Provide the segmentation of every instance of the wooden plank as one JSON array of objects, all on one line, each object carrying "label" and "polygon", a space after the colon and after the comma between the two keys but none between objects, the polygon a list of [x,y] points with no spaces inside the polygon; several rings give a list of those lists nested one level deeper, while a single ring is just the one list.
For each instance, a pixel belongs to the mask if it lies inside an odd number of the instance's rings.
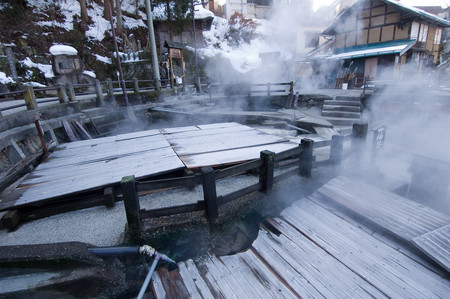
[{"label": "wooden plank", "polygon": [[[125,164],[121,167],[117,168],[113,171],[100,169],[98,172],[88,173],[75,177],[71,177],[39,184],[31,186],[23,185],[22,188],[26,188],[26,190],[19,199],[14,202],[11,206],[22,206],[34,202],[46,200],[57,197],[68,195],[77,192],[91,190],[99,187],[119,183],[122,177],[132,174],[137,178],[141,178],[159,174],[184,168],[184,165],[174,156],[163,158],[153,161],[151,153],[140,157],[148,163],[138,163],[129,165]],[[131,157],[126,157],[126,159]]]},{"label": "wooden plank", "polygon": [[395,250],[400,252],[416,262],[421,264],[442,276],[445,275],[445,271],[430,260],[423,258],[423,255],[411,246],[399,246],[397,241],[388,234],[381,230],[376,226],[371,225],[371,223],[364,223],[360,221],[361,216],[357,216],[353,213],[348,214],[348,210],[342,208],[339,204],[330,202],[331,201],[322,195],[316,192],[306,197],[318,205],[341,218],[345,219],[354,226],[358,227],[365,231],[373,237],[379,240]]},{"label": "wooden plank", "polygon": [[238,255],[251,271],[254,277],[260,281],[262,286],[263,286],[268,294],[268,298],[301,298],[301,296],[290,289],[284,282],[280,281],[271,268],[256,256],[250,249]]},{"label": "wooden plank", "polygon": [[272,247],[277,243],[269,241],[264,237],[268,232],[260,231],[257,238],[252,246],[254,249],[275,272],[281,277],[283,281],[287,282],[296,293],[303,297],[323,297],[321,298],[337,297],[317,281],[312,282],[310,277],[305,277],[305,273],[303,267],[298,267],[299,263],[291,263],[294,261],[284,253],[282,247]]},{"label": "wooden plank", "polygon": [[180,262],[178,265],[179,272],[183,280],[183,282],[189,294],[190,299],[191,298],[202,298],[202,296],[196,286],[196,279],[191,276],[185,264],[186,263]]},{"label": "wooden plank", "polygon": [[228,122],[226,123],[217,123],[201,125],[198,125],[196,126],[202,130],[213,129],[221,128],[240,127],[245,127],[247,126],[234,122]]},{"label": "wooden plank", "polygon": [[187,168],[192,169],[201,167],[206,166],[212,166],[228,164],[235,164],[241,162],[258,159],[261,151],[265,150],[269,150],[276,153],[293,148],[299,145],[294,143],[288,142],[284,142],[282,143],[268,144],[236,149],[230,149],[217,152],[189,155],[184,155],[180,156],[180,158],[186,166]]},{"label": "wooden plank", "polygon": [[224,256],[218,258],[229,270],[233,274],[235,278],[241,286],[243,288],[247,290],[247,294],[252,296],[252,298],[258,298],[265,299],[268,295],[267,290],[263,287],[261,282],[255,276],[250,269],[247,264],[245,264],[237,254],[232,256]]},{"label": "wooden plank", "polygon": [[[132,172],[132,167],[142,165],[147,165],[149,175],[153,173],[152,169],[153,161],[149,160],[150,159],[155,160],[172,158],[174,160],[179,160],[171,148],[162,148],[160,149],[137,153],[130,155],[107,159],[79,165],[68,165],[67,167],[70,167],[70,171],[65,167],[39,168],[39,167],[29,175],[19,187],[34,185],[51,181],[66,179],[89,174],[102,173],[109,171],[116,171],[125,168],[129,169],[130,173]],[[183,163],[179,162],[179,167],[183,167]]]},{"label": "wooden plank", "polygon": [[274,227],[280,231],[279,242],[273,242],[273,248],[279,252],[286,251],[290,257],[291,263],[300,269],[305,272],[305,278],[316,288],[322,285],[337,297],[358,298],[366,297],[368,294],[373,297],[377,298],[386,297],[382,293],[365,280],[359,276],[308,239],[288,223],[279,218],[267,219]]},{"label": "wooden plank", "polygon": [[337,217],[328,211],[306,199],[298,201],[290,208],[283,211],[282,218],[286,220],[298,230],[315,242],[330,254],[380,290],[388,296],[415,297],[441,297],[450,292],[450,287],[444,278],[412,260],[390,247],[376,239],[364,231]]},{"label": "wooden plank", "polygon": [[252,132],[256,133],[260,131],[257,131],[257,130],[247,126],[242,125],[238,127],[235,126],[231,127],[227,127],[212,129],[208,129],[192,131],[181,132],[179,133],[165,134],[166,138],[169,140],[174,140],[181,139],[189,137],[199,137],[213,135],[218,134],[216,135],[233,133],[235,134],[238,132],[248,132],[246,133]]},{"label": "wooden plank", "polygon": [[163,287],[162,281],[157,272],[154,272],[152,276],[152,286],[153,292],[156,298],[166,298],[166,294],[167,295]]},{"label": "wooden plank", "polygon": [[[231,290],[223,290],[221,285],[217,284],[217,283],[214,278],[208,271],[207,267],[206,266],[207,261],[207,257],[202,257],[195,260],[195,265],[202,278],[206,285],[207,283],[208,288],[213,295],[212,299],[213,298],[227,298],[227,293]],[[231,294],[233,294],[232,291]],[[234,297],[229,297],[232,298]]]},{"label": "wooden plank", "polygon": [[248,296],[248,290],[244,285],[243,287],[235,277],[233,272],[232,272],[221,262],[213,255],[210,258],[209,263],[207,263],[207,267],[215,273],[215,278],[222,281],[227,283],[232,289],[237,298],[244,298]]},{"label": "wooden plank", "polygon": [[442,227],[428,233],[422,235],[413,239],[413,243],[424,253],[440,265],[450,273],[450,224],[447,225]]},{"label": "wooden plank", "polygon": [[198,127],[194,126],[187,126],[185,127],[179,127],[167,128],[163,128],[159,129],[161,133],[166,134],[180,133],[182,132],[197,131],[198,129]]},{"label": "wooden plank", "polygon": [[377,188],[361,182],[353,182],[349,179],[344,177],[339,177],[334,179],[319,189],[317,192],[353,211],[365,217],[402,238],[408,241],[429,231],[444,226],[450,222],[450,217],[446,215],[410,200],[408,200],[397,195]]},{"label": "wooden plank", "polygon": [[244,135],[236,136],[238,135],[227,135],[226,137],[213,135],[211,138],[193,139],[186,139],[185,142],[173,143],[169,140],[175,151],[181,156],[196,154],[226,150],[238,148],[243,148],[255,146],[266,145],[277,143],[286,142],[287,140],[280,137],[262,134],[252,136]]},{"label": "wooden plank", "polygon": [[[214,297],[207,285],[200,274],[199,271],[196,266],[192,260],[188,260],[183,263],[182,263],[186,268],[189,274],[189,276],[195,283],[196,288],[203,298],[214,298]],[[184,279],[184,274],[183,277]]]},{"label": "wooden plank", "polygon": [[[109,156],[117,156],[130,153],[170,146],[163,136],[151,136],[144,138],[140,138],[127,141],[119,141],[111,143],[95,145],[85,148],[79,149],[79,148],[60,150],[56,149],[49,158],[49,161],[44,164],[49,164],[49,162],[57,159],[67,159],[76,163],[80,160],[82,161],[87,160],[92,160]],[[89,158],[90,156],[94,156],[93,158]]]},{"label": "wooden plank", "polygon": [[63,120],[62,122],[65,129],[66,133],[70,140],[71,141],[75,141],[79,139],[75,136],[75,135],[70,124],[67,120]]}]

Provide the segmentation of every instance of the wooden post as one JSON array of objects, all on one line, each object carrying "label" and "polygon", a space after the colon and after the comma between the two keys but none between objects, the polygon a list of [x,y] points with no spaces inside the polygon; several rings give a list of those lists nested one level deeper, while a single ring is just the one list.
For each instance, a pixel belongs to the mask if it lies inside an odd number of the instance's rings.
[{"label": "wooden post", "polygon": [[105,206],[109,208],[114,206],[115,204],[115,198],[114,191],[113,187],[108,187],[104,189],[104,193],[103,198],[104,198]]},{"label": "wooden post", "polygon": [[58,94],[59,102],[62,103],[67,103],[69,101],[65,86],[62,84],[58,84]]},{"label": "wooden post", "polygon": [[219,217],[218,206],[216,188],[215,174],[213,169],[210,167],[204,167],[200,170],[202,171],[202,182],[203,188],[204,198],[206,205],[206,212],[209,222],[213,222]]},{"label": "wooden post", "polygon": [[73,85],[72,83],[66,83],[65,85],[68,93],[69,101],[69,102],[73,102],[76,101],[76,97]]},{"label": "wooden post", "polygon": [[140,207],[139,198],[136,189],[134,176],[127,176],[122,178],[121,182],[121,186],[126,214],[128,226],[130,234],[131,239],[136,242],[141,238],[141,228],[140,211]]},{"label": "wooden post", "polygon": [[354,159],[354,164],[357,164],[361,162],[362,153],[365,145],[367,134],[368,128],[368,124],[366,123],[355,123],[353,124],[352,133],[351,149]]},{"label": "wooden post", "polygon": [[299,175],[304,177],[309,178],[311,177],[312,169],[313,153],[313,149],[314,141],[306,138],[301,140],[300,148],[301,148],[300,154],[299,167]]},{"label": "wooden post", "polygon": [[100,107],[104,106],[104,101],[102,89],[100,82],[97,78],[95,81],[96,103],[97,108],[98,107]]},{"label": "wooden post", "polygon": [[113,90],[113,86],[112,79],[108,78],[107,80],[106,78],[107,86],[107,95],[111,97],[114,95]]},{"label": "wooden post", "polygon": [[270,91],[271,87],[271,83],[267,83],[267,96],[270,96],[271,94],[271,89]]},{"label": "wooden post", "polygon": [[26,91],[25,94],[25,98],[26,106],[28,110],[33,110],[38,108],[38,107],[35,95],[34,90],[32,86],[25,86]]},{"label": "wooden post", "polygon": [[275,153],[267,150],[265,150],[260,152],[260,157],[263,163],[260,173],[259,180],[260,183],[262,183],[262,191],[266,193],[270,192],[272,190],[273,186],[274,167],[274,163]]},{"label": "wooden post", "polygon": [[139,93],[139,82],[137,78],[135,76],[133,79],[133,85],[134,91],[135,93]]},{"label": "wooden post", "polygon": [[15,227],[19,224],[21,218],[19,213],[18,210],[10,210],[2,217],[1,221],[3,226],[9,229],[11,229]]},{"label": "wooden post", "polygon": [[343,149],[344,136],[340,135],[333,135],[332,137],[330,151],[330,159],[333,164],[336,165],[340,164],[342,159]]}]

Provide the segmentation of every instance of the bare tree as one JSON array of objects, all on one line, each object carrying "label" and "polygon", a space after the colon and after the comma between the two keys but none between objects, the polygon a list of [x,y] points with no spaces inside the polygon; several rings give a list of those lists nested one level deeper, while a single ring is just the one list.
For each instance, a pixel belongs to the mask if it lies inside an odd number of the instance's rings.
[{"label": "bare tree", "polygon": [[123,28],[122,11],[121,7],[122,5],[122,1],[124,0],[115,0],[116,7],[117,25],[116,23],[117,28],[117,32],[118,36],[121,36],[123,32]]},{"label": "bare tree", "polygon": [[81,13],[81,21],[87,23],[88,23],[89,19],[89,17],[87,11],[87,4],[86,0],[79,0]]},{"label": "bare tree", "polygon": [[110,21],[112,20],[112,15],[114,7],[114,0],[104,0],[104,13],[103,13],[106,20]]}]

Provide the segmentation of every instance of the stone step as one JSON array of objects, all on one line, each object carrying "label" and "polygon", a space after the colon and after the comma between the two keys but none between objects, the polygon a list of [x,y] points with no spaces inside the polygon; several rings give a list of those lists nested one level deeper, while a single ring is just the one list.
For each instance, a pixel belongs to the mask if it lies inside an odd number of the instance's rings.
[{"label": "stone step", "polygon": [[361,103],[358,101],[350,101],[332,100],[325,100],[324,103],[324,105],[344,106],[355,106],[360,107]]},{"label": "stone step", "polygon": [[334,125],[347,126],[351,126],[355,123],[361,121],[358,119],[349,118],[331,117],[325,117],[326,120]]},{"label": "stone step", "polygon": [[361,107],[359,106],[349,106],[331,105],[323,105],[322,110],[323,111],[336,111],[355,112],[361,112]]},{"label": "stone step", "polygon": [[347,118],[356,119],[360,119],[360,115],[361,116],[359,112],[355,112],[337,111],[322,111],[322,116],[327,117],[334,117]]},{"label": "stone step", "polygon": [[353,101],[360,102],[361,98],[360,97],[350,96],[337,96],[336,95],[335,100],[340,101]]}]

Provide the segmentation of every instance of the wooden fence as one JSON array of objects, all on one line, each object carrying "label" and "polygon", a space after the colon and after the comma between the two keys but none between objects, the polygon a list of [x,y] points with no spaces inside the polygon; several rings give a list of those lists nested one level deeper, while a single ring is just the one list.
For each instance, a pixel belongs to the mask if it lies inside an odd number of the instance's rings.
[{"label": "wooden fence", "polygon": [[[114,81],[109,79],[103,82],[96,79],[94,83],[82,84],[59,84],[58,86],[41,88],[35,88],[31,86],[25,86],[23,90],[11,92],[0,93],[0,103],[10,102],[12,104],[0,106],[0,118],[2,115],[2,111],[25,107],[29,110],[37,109],[41,105],[45,103],[66,103],[76,101],[78,96],[91,95],[95,96],[97,106],[104,105],[104,94],[110,96],[121,93],[120,81]],[[135,78],[132,80],[125,80],[126,92],[137,93],[155,90],[155,80],[138,80]]]},{"label": "wooden fence", "polygon": [[[219,207],[253,192],[259,191],[268,194],[272,189],[274,184],[295,175],[311,178],[312,169],[321,166],[330,166],[330,171],[335,171],[340,164],[344,155],[343,150],[344,140],[351,140],[350,150],[353,154],[352,158],[356,164],[361,157],[356,152],[362,152],[362,146],[365,142],[367,134],[367,124],[357,124],[353,126],[352,134],[347,136],[334,135],[330,141],[316,142],[310,139],[303,139],[298,147],[276,154],[266,150],[261,152],[259,159],[222,169],[215,170],[210,167],[203,167],[200,173],[179,178],[137,182],[133,175],[124,177],[121,183],[122,197],[124,201],[130,235],[133,240],[138,240],[141,235],[141,220],[145,219],[200,211],[204,211],[208,220],[213,224],[219,217]],[[191,187],[201,184],[203,191],[203,198],[196,203],[149,210],[140,209],[138,193],[170,188]],[[248,171],[259,172],[259,182],[225,195],[217,196],[216,187],[216,182],[221,179],[231,177]],[[313,148],[330,147],[329,159],[315,162]],[[276,163],[288,160],[296,165],[278,175],[274,175]]]}]

